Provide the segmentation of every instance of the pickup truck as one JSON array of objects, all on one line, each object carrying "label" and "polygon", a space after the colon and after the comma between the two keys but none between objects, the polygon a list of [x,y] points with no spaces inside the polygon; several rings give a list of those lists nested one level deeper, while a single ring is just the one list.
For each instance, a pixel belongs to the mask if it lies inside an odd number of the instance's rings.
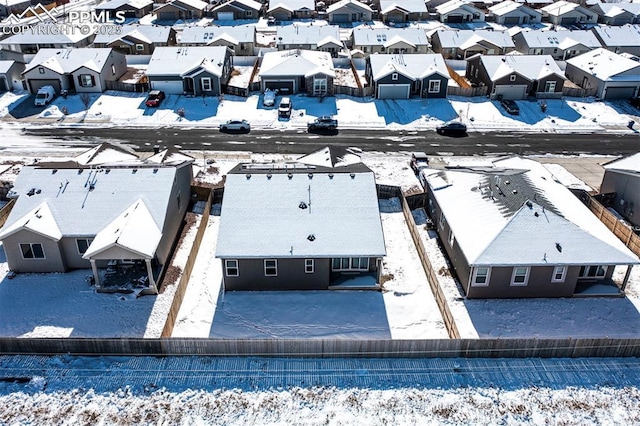
[{"label": "pickup truck", "polygon": [[308,123],[307,128],[308,126],[308,131],[321,130],[336,130],[338,127],[338,120],[334,119],[329,116],[322,116],[317,118],[313,121]]}]

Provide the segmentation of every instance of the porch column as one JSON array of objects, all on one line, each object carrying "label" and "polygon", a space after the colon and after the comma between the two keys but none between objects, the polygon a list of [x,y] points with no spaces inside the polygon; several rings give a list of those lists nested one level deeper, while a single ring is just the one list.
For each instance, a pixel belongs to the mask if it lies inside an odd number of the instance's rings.
[{"label": "porch column", "polygon": [[96,261],[94,259],[90,259],[90,261],[92,269],[95,285],[97,289],[100,289],[100,283],[98,270],[96,265]]},{"label": "porch column", "polygon": [[149,281],[149,285],[153,290],[155,294],[158,294],[158,290],[153,276],[153,273],[151,265],[151,259],[145,259]]},{"label": "porch column", "polygon": [[633,265],[628,265],[622,285],[621,290],[624,292],[628,283],[629,278],[632,270]]}]

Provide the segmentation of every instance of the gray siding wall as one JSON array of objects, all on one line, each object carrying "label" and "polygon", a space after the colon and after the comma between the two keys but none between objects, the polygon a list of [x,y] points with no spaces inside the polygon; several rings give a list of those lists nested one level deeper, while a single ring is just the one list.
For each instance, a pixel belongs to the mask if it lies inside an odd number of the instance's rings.
[{"label": "gray siding wall", "polygon": [[[221,87],[220,80],[218,76],[208,73],[204,72],[199,74],[193,78],[194,84],[195,94],[198,96],[202,95],[211,96],[216,96],[220,95],[221,91]],[[212,91],[202,91],[202,79],[206,78],[212,79],[211,80]]]},{"label": "gray siding wall", "polygon": [[239,277],[226,277],[224,258],[222,262],[224,285],[225,291],[244,291],[299,290],[323,290],[329,287],[331,259],[314,259],[314,273],[310,274],[305,273],[305,259],[301,258],[285,259],[277,259],[277,276],[273,277],[264,275],[264,259],[238,259]]},{"label": "gray siding wall", "polygon": [[234,19],[238,20],[253,19],[259,19],[259,11],[254,10],[252,9],[248,9],[251,11],[249,16],[246,14],[246,10],[240,10],[240,11],[236,8],[229,5],[221,6],[214,14],[214,18],[218,20],[218,13],[233,12],[234,14]]},{"label": "gray siding wall", "polygon": [[[623,173],[613,170],[605,170],[604,176],[600,190],[601,193],[607,193],[616,192],[615,202],[613,206],[615,210],[626,217],[633,225],[640,226],[640,176],[633,176],[629,174]],[[624,200],[625,204],[621,205],[620,200]],[[633,211],[633,215],[629,214]]]},{"label": "gray siding wall", "polygon": [[[186,212],[191,197],[190,188],[192,177],[192,167],[190,163],[177,169],[175,183],[172,189],[167,209],[167,213],[162,231],[162,238],[158,246],[156,253],[156,257],[159,263],[163,265],[165,264],[169,256],[171,248],[176,238]],[[178,207],[177,197],[180,193],[181,204]]]},{"label": "gray siding wall", "polygon": [[[565,80],[559,76],[553,75],[545,78],[541,79],[537,82],[536,95],[537,96],[548,98],[557,98],[561,97]],[[550,93],[544,93],[545,87],[547,82],[551,82],[555,80],[556,84],[555,89],[553,93],[549,92]]]},{"label": "gray siding wall", "polygon": [[[26,230],[23,230],[8,237],[3,240],[3,245],[7,258],[9,269],[16,272],[64,272],[66,268],[64,259],[58,243],[52,240]],[[23,259],[19,243],[38,243],[42,245],[45,257],[45,259]]]},{"label": "gray siding wall", "polygon": [[[69,88],[67,82],[68,81],[59,74],[47,68],[37,66],[24,74],[24,77],[27,82],[30,80],[57,80],[61,82],[61,90],[68,90]],[[40,74],[39,70],[41,68],[45,71]],[[30,89],[29,84],[26,88]]]},{"label": "gray siding wall", "polygon": [[[422,80],[422,91],[420,95],[423,98],[445,98],[447,95],[448,79],[438,74],[433,75],[429,76]],[[429,82],[433,80],[440,80],[440,91],[436,93],[429,93]]]},{"label": "gray siding wall", "polygon": [[[577,85],[583,88],[587,89],[592,88],[596,88],[596,95],[601,97],[604,86],[604,82],[592,75],[585,72],[569,63],[566,64],[565,74],[568,79]],[[587,85],[583,84],[585,76],[586,77]]]},{"label": "gray siding wall", "polygon": [[[493,84],[489,76],[481,62],[481,57],[477,57],[467,61],[466,74],[467,79],[474,85],[481,85],[481,83],[491,88]],[[475,70],[478,70],[477,77],[476,76]]]},{"label": "gray siding wall", "polygon": [[[60,246],[63,253],[63,257],[66,263],[66,267],[70,269],[78,269],[91,268],[90,261],[83,259],[81,254],[78,253],[77,242],[76,244],[77,237],[64,237],[60,242]],[[92,238],[95,236],[89,236],[85,238]]]},{"label": "gray siding wall", "polygon": [[530,269],[528,282],[526,286],[512,286],[511,282],[513,271],[513,267],[495,267],[491,268],[489,286],[468,286],[467,298],[511,298],[534,297],[572,297],[574,292],[580,267],[578,266],[568,267],[564,283],[555,283],[551,282],[554,266],[546,266],[542,267],[531,267]]}]

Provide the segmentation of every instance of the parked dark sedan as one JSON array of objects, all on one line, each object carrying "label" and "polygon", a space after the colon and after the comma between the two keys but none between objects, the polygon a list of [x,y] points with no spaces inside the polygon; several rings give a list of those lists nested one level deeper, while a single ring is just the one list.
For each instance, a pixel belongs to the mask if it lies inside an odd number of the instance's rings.
[{"label": "parked dark sedan", "polygon": [[514,115],[519,115],[520,111],[518,106],[515,101],[511,100],[503,100],[500,102],[502,106],[509,114]]},{"label": "parked dark sedan", "polygon": [[437,133],[442,134],[466,134],[467,130],[467,126],[463,123],[459,121],[450,121],[436,127]]}]

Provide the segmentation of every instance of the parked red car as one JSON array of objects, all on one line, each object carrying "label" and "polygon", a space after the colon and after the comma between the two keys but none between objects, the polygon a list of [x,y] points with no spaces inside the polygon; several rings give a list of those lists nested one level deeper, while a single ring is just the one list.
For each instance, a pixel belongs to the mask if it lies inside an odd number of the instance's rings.
[{"label": "parked red car", "polygon": [[150,91],[146,101],[145,104],[148,107],[158,107],[163,99],[165,98],[165,94],[163,91],[157,90],[153,90],[151,91]]}]

